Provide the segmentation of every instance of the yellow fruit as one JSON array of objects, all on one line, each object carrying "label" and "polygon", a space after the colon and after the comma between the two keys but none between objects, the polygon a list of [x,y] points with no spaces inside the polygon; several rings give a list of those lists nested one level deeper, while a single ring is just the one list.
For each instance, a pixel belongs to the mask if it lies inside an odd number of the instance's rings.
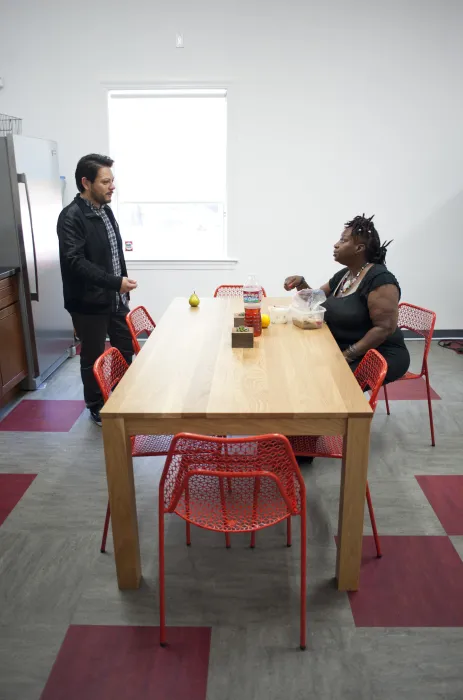
[{"label": "yellow fruit", "polygon": [[195,292],[190,296],[189,301],[189,303],[191,307],[195,307],[199,306],[200,302],[200,300],[196,294]]},{"label": "yellow fruit", "polygon": [[270,323],[270,319],[269,315],[265,314],[262,314],[261,318],[262,324],[262,328],[266,328],[269,327]]}]

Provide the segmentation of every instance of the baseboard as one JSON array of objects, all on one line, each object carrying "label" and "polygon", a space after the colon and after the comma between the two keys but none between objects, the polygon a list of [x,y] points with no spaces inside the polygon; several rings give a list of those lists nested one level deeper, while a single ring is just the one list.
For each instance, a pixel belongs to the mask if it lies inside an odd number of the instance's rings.
[{"label": "baseboard", "polygon": [[[463,340],[463,329],[452,329],[448,330],[444,329],[445,330],[435,330],[433,334],[433,339],[436,340],[444,339],[453,340]],[[413,332],[404,330],[404,338],[412,340],[414,339],[419,340],[424,339],[420,337]]]},{"label": "baseboard", "polygon": [[21,388],[18,384],[0,397],[0,409],[6,406],[17,398],[21,392]]}]

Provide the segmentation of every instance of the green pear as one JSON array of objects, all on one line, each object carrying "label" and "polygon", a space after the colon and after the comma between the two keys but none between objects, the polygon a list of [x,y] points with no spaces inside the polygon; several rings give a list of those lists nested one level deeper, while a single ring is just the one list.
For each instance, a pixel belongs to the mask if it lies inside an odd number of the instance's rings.
[{"label": "green pear", "polygon": [[199,306],[200,302],[200,300],[194,291],[194,293],[190,296],[189,301],[189,303],[191,307],[195,307]]}]

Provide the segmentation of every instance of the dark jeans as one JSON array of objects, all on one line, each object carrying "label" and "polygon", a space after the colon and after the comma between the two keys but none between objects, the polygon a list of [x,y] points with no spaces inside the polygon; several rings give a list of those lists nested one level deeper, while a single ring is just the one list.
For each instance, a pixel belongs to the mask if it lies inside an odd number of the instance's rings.
[{"label": "dark jeans", "polygon": [[132,363],[133,349],[131,336],[126,322],[127,308],[123,307],[116,312],[104,315],[71,314],[76,333],[81,343],[81,353],[80,357],[81,373],[84,391],[84,396],[87,408],[98,411],[103,405],[103,398],[93,373],[93,364],[105,350],[105,344],[106,336],[109,335],[111,345],[119,350],[128,364]]}]

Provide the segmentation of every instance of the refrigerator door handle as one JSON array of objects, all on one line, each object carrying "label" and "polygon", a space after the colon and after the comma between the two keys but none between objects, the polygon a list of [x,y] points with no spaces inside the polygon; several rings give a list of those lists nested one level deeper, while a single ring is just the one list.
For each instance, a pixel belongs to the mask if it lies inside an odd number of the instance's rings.
[{"label": "refrigerator door handle", "polygon": [[26,173],[17,173],[17,180],[19,184],[24,184],[27,202],[30,221],[31,234],[33,255],[34,264],[35,286],[35,292],[31,292],[30,295],[31,300],[39,302],[38,270],[37,263],[37,259],[35,241],[33,226],[32,214],[29,191]]}]

